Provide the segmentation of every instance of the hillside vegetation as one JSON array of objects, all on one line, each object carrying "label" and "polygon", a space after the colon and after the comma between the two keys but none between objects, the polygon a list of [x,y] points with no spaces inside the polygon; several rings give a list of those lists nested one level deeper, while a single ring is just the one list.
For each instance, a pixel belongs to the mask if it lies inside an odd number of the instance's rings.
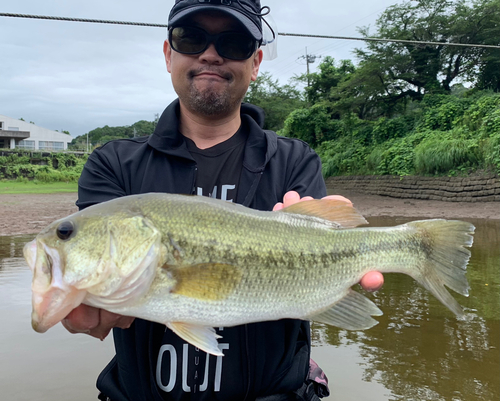
[{"label": "hillside vegetation", "polygon": [[[366,42],[366,47],[355,50],[356,62],[325,57],[314,73],[297,76],[285,85],[265,72],[251,85],[244,100],[263,108],[266,115],[265,128],[274,130],[281,135],[304,140],[317,150],[322,160],[325,177],[335,175],[463,175],[479,170],[492,170],[500,174],[500,48],[451,46],[447,43],[490,45],[500,46],[500,0],[417,0],[400,3],[384,10],[371,33],[367,27],[358,30],[365,37],[386,38],[417,41],[422,43]],[[113,139],[151,135],[157,122],[139,121],[131,126],[97,128],[75,139],[71,145],[72,149],[86,150],[88,144],[91,149]],[[29,173],[28,177],[42,179],[50,166],[38,167]],[[79,162],[61,173],[61,179],[74,179]],[[421,42],[436,42],[441,44],[426,44]]]}]

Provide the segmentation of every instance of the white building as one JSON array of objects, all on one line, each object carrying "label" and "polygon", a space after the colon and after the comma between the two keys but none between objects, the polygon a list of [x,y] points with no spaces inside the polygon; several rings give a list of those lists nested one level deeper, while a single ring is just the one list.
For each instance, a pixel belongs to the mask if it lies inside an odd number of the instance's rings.
[{"label": "white building", "polygon": [[53,151],[62,150],[66,150],[73,138],[69,135],[41,127],[31,123],[1,115],[0,116],[0,148],[9,148],[11,149],[18,148],[30,150],[49,150]]}]

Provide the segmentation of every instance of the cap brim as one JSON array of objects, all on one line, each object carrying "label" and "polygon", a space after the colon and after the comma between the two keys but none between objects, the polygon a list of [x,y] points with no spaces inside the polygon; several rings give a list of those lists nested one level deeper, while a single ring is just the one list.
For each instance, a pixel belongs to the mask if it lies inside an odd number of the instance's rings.
[{"label": "cap brim", "polygon": [[193,14],[198,12],[212,10],[224,13],[233,17],[238,20],[241,24],[254,39],[258,41],[262,41],[262,33],[256,25],[246,16],[237,10],[233,9],[229,7],[213,6],[209,5],[198,5],[195,7],[191,7],[186,9],[179,12],[173,17],[169,20],[168,27],[172,26],[179,25],[182,20]]}]

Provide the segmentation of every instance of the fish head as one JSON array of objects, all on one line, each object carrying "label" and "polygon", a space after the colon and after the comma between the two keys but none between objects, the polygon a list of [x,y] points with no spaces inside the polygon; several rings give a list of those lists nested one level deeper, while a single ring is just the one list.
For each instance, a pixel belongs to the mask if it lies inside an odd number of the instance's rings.
[{"label": "fish head", "polygon": [[83,302],[98,307],[104,307],[108,305],[121,305],[144,294],[148,290],[161,256],[161,236],[157,229],[143,216],[126,213],[113,213],[99,212],[99,207],[97,212],[84,210],[68,217],[54,222],[47,227],[32,241],[24,246],[24,256],[33,273],[32,288],[32,325],[36,332],[44,332],[63,319],[75,308]]}]

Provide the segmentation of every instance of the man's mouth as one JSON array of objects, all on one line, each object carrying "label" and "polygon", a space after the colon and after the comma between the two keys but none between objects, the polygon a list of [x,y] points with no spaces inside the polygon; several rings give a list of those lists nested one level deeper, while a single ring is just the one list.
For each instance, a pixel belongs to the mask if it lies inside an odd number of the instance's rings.
[{"label": "man's mouth", "polygon": [[191,79],[197,77],[202,78],[223,79],[227,80],[231,80],[232,76],[231,74],[226,72],[215,70],[201,69],[197,69],[199,70],[194,70],[189,72],[188,74]]}]

